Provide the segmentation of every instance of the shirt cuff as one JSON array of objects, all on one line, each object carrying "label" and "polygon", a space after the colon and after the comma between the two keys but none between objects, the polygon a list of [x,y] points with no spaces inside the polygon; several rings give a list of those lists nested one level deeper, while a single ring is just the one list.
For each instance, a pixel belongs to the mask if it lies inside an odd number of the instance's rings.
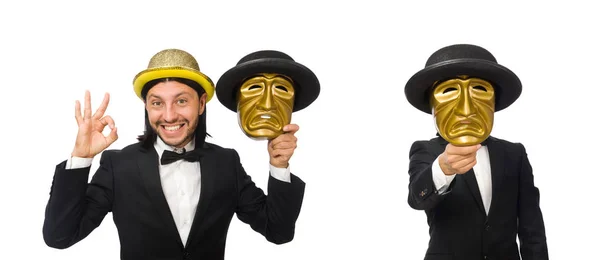
[{"label": "shirt cuff", "polygon": [[432,177],[435,187],[440,194],[445,192],[454,178],[455,178],[456,174],[450,175],[448,175],[444,174],[439,164],[438,158],[436,158],[436,159],[433,163],[431,168],[432,172]]},{"label": "shirt cuff", "polygon": [[289,164],[287,168],[279,168],[274,166],[270,164],[270,173],[273,178],[274,176],[274,178],[284,182],[291,183],[291,174],[289,166]]},{"label": "shirt cuff", "polygon": [[67,160],[65,169],[68,170],[73,169],[77,169],[81,168],[90,167],[92,163],[93,159],[94,158],[86,158],[76,157],[72,157]]}]

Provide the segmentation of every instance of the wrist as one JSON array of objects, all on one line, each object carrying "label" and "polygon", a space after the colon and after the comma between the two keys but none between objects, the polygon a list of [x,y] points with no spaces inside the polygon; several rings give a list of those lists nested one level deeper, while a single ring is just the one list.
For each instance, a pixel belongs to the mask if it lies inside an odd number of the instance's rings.
[{"label": "wrist", "polygon": [[271,161],[270,160],[270,164],[274,167],[279,168],[287,168],[289,165],[289,163],[285,162],[287,163],[278,163]]},{"label": "wrist", "polygon": [[93,158],[93,156],[85,155],[82,154],[75,151],[74,150],[71,154],[71,158],[75,157],[82,158]]}]

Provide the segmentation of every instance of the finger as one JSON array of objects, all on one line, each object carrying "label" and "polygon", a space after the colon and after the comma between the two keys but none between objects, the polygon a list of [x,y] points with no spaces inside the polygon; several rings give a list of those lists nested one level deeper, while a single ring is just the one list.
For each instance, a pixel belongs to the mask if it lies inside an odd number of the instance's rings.
[{"label": "finger", "polygon": [[271,140],[269,141],[271,141],[270,145],[273,146],[279,143],[284,142],[296,142],[298,138],[289,133],[286,134],[283,134]]},{"label": "finger", "polygon": [[476,164],[476,158],[466,158],[464,159],[459,161],[451,164],[451,167],[455,169],[458,169],[463,168],[471,164]]},{"label": "finger", "polygon": [[445,160],[449,163],[454,163],[458,162],[467,158],[476,158],[476,153],[470,153],[472,154],[461,155],[451,154],[447,154],[447,160]]},{"label": "finger", "polygon": [[288,141],[286,142],[280,142],[273,145],[272,144],[272,149],[287,149],[294,148],[294,150],[297,146],[296,142]]},{"label": "finger", "polygon": [[478,145],[468,146],[463,147],[459,147],[455,146],[450,148],[449,153],[452,154],[463,155],[467,155],[473,153],[475,153],[481,146],[479,143]]},{"label": "finger", "polygon": [[77,100],[76,99],[75,110],[75,118],[79,126],[82,122],[83,124],[83,119],[81,113],[81,106],[79,101]]},{"label": "finger", "polygon": [[462,155],[467,155],[476,152],[481,146],[481,144],[479,144],[471,146],[460,147],[458,146],[454,146],[450,144],[446,148],[449,155],[451,154]]},{"label": "finger", "polygon": [[283,130],[285,133],[289,133],[289,134],[293,135],[299,130],[299,126],[296,124],[289,124],[285,126],[284,126]]},{"label": "finger", "polygon": [[455,150],[447,151],[448,156],[463,157],[468,157],[475,156],[477,153],[477,149],[473,150],[474,149],[466,149],[464,150]]},{"label": "finger", "polygon": [[465,166],[462,167],[457,170],[457,173],[462,174],[466,173],[467,172],[473,168],[476,164],[476,161],[475,161],[471,163],[470,163]]},{"label": "finger", "polygon": [[476,154],[473,154],[470,156],[454,155],[448,156],[448,160],[447,158],[448,163],[455,164],[459,162],[467,160],[471,161],[476,159]]},{"label": "finger", "polygon": [[86,90],[85,94],[84,109],[84,119],[91,119],[91,99],[89,90]]},{"label": "finger", "polygon": [[270,147],[273,149],[284,147],[290,148],[293,147],[289,144],[295,145],[297,142],[297,140],[295,139],[281,139],[271,143],[269,146]]},{"label": "finger", "polygon": [[291,148],[287,149],[276,149],[272,151],[272,157],[276,158],[281,157],[291,157],[293,154],[295,149]]},{"label": "finger", "polygon": [[106,116],[102,118],[101,117],[100,121],[104,127],[105,126],[108,125],[111,129],[115,127],[115,123],[111,116]]},{"label": "finger", "polygon": [[275,137],[277,138],[271,139],[269,140],[268,145],[269,149],[271,149],[272,150],[275,145],[281,142],[282,137],[280,136],[282,135]]},{"label": "finger", "polygon": [[268,142],[267,147],[269,152],[271,152],[273,149],[273,142],[276,138],[274,139],[269,139]]},{"label": "finger", "polygon": [[117,128],[115,127],[110,129],[112,130],[111,131],[108,136],[105,137],[105,139],[108,145],[112,144],[113,143],[118,139]]},{"label": "finger", "polygon": [[110,98],[109,94],[107,93],[106,92],[103,100],[101,104],[95,113],[94,112],[93,118],[97,119],[102,117],[105,112],[109,102]]}]

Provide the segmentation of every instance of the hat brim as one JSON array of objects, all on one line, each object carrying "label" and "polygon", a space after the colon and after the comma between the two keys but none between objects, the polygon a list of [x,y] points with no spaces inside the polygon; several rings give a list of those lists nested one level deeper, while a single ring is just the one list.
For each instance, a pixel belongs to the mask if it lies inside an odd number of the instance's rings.
[{"label": "hat brim", "polygon": [[142,90],[146,83],[159,78],[175,77],[188,79],[196,82],[204,89],[207,94],[206,102],[208,103],[213,97],[215,88],[213,83],[211,79],[203,73],[183,67],[167,67],[163,68],[158,68],[148,69],[141,72],[136,75],[133,83],[135,92],[138,97],[143,100],[142,94]]},{"label": "hat brim", "polygon": [[426,113],[431,114],[430,98],[431,90],[435,81],[453,78],[459,75],[467,75],[471,77],[475,77],[490,81],[494,87],[495,99],[495,112],[500,111],[506,108],[516,101],[522,92],[522,86],[518,77],[509,69],[499,64],[483,60],[475,59],[458,59],[439,63],[425,68],[414,75],[410,78],[405,87],[405,95],[410,104],[416,108]]},{"label": "hat brim", "polygon": [[307,107],[314,102],[319,95],[320,91],[320,84],[315,74],[309,69],[301,64],[289,60],[273,58],[264,58],[243,63],[226,71],[217,82],[216,93],[218,100],[226,107],[232,111],[237,112],[237,92],[245,79],[260,73],[270,73],[281,74],[291,78],[294,84],[294,90],[295,94],[293,112],[299,111]]}]

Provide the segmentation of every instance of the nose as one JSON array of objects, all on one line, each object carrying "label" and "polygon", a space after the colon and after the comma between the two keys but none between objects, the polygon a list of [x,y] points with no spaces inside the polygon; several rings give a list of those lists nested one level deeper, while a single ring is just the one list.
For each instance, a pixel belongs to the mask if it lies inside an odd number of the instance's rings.
[{"label": "nose", "polygon": [[472,101],[470,92],[469,92],[468,88],[464,87],[463,89],[462,87],[462,92],[455,110],[456,113],[465,117],[469,117],[475,113],[475,108]]},{"label": "nose", "polygon": [[176,109],[173,105],[169,104],[165,106],[165,110],[163,116],[164,120],[169,123],[174,122],[176,121],[177,117]]},{"label": "nose", "polygon": [[257,107],[261,110],[267,111],[274,110],[276,105],[273,101],[272,85],[269,85],[262,94],[262,95],[258,103],[257,102]]}]

